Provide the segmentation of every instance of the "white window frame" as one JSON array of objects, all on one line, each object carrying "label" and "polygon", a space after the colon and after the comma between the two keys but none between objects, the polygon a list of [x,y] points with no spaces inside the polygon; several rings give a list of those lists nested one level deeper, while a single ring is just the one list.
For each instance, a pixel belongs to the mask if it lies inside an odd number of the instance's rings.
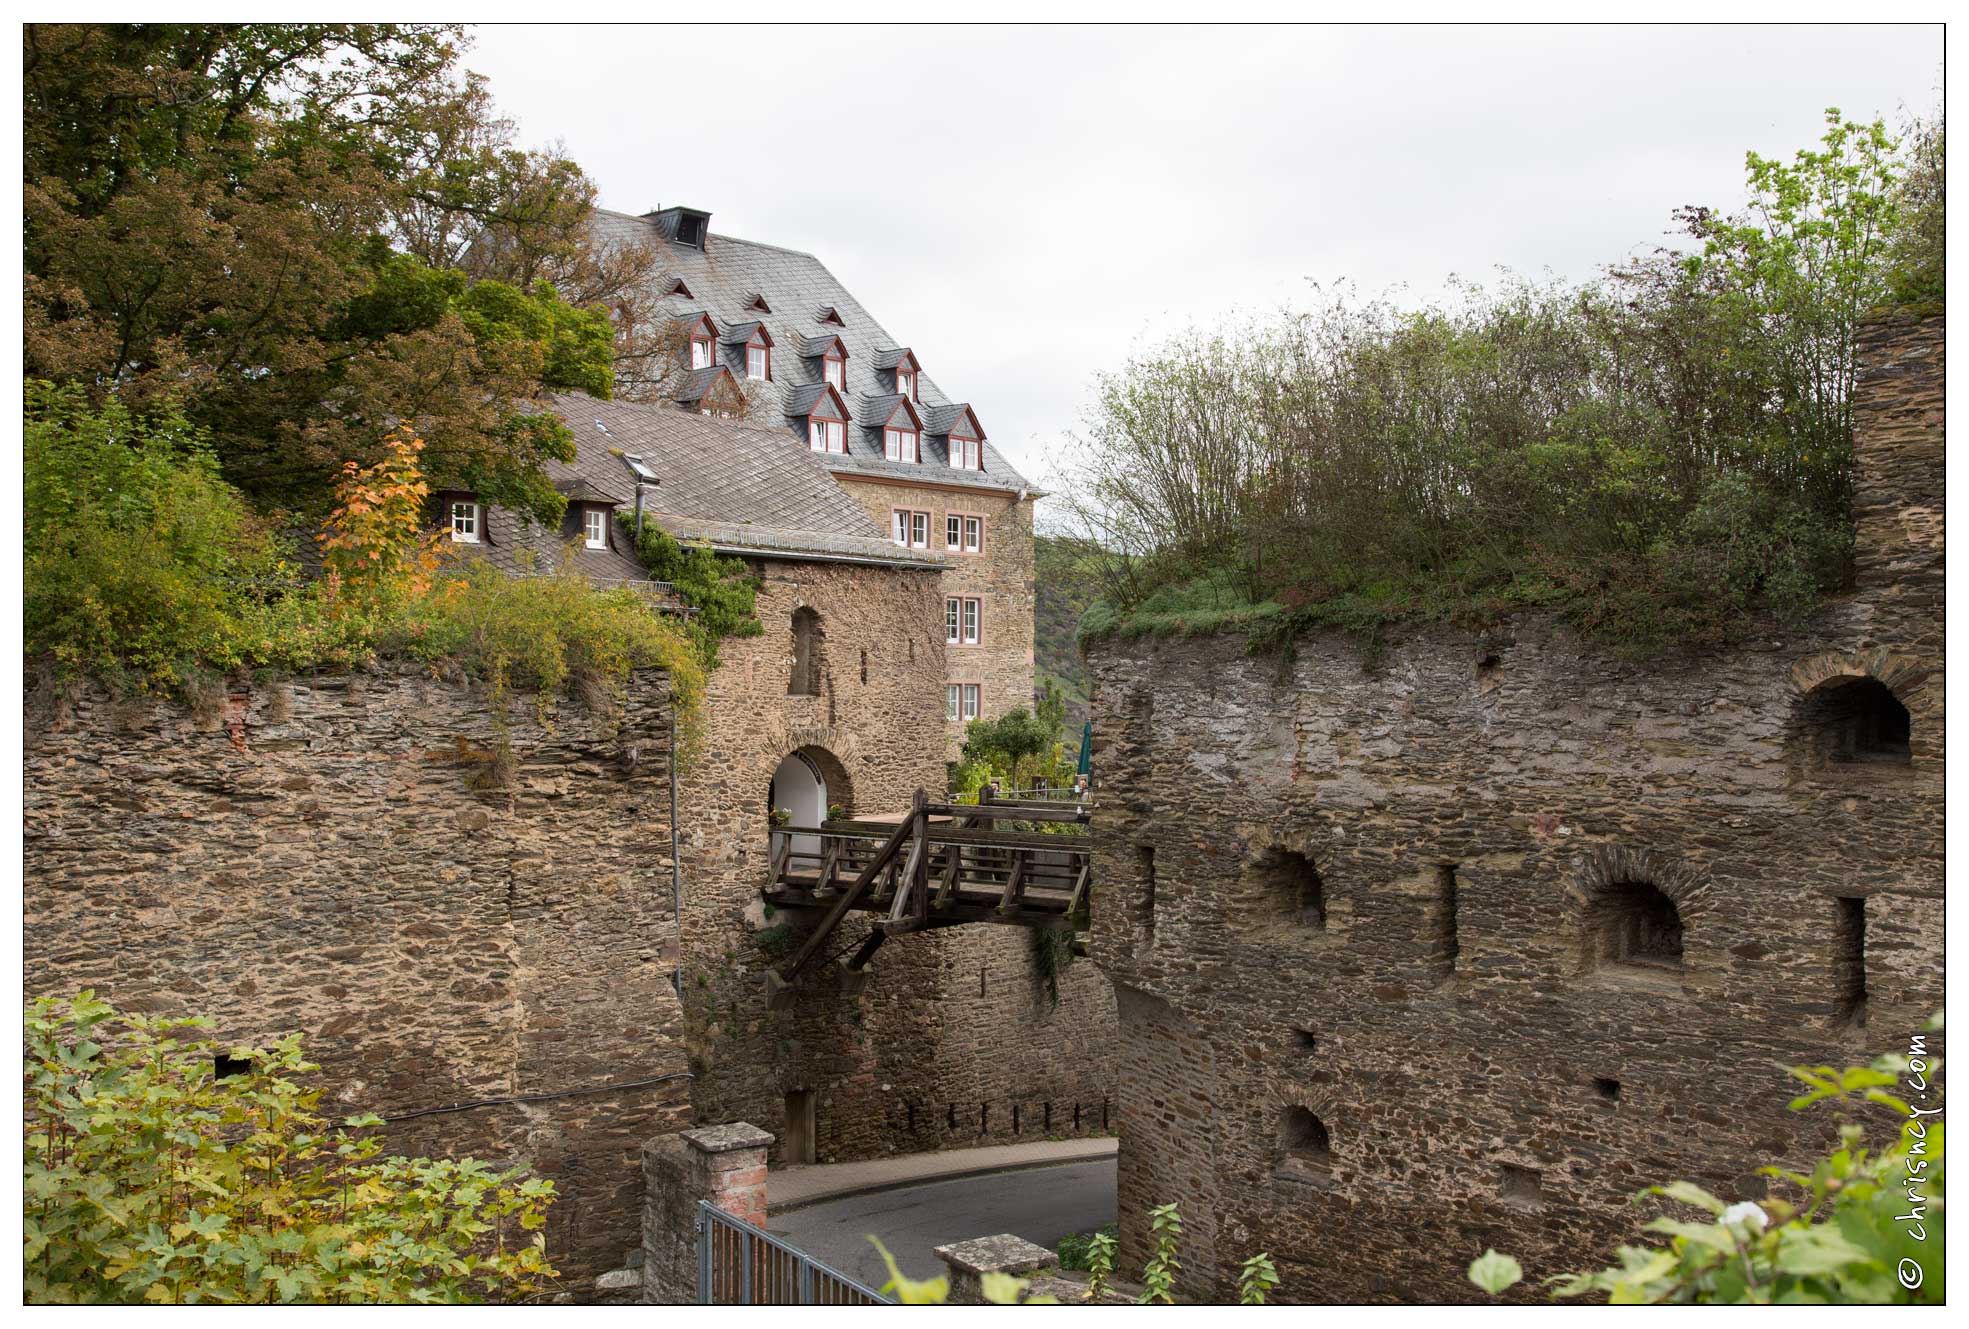
[{"label": "white window frame", "polygon": [[980,697],[981,689],[979,684],[963,684],[962,689],[962,720],[967,722],[979,718],[981,712]]},{"label": "white window frame", "polygon": [[477,502],[453,501],[450,506],[451,538],[454,543],[481,543],[481,517],[480,506]]},{"label": "white window frame", "polygon": [[982,442],[977,439],[956,437],[951,440],[954,447],[950,464],[955,468],[970,470],[982,470],[981,460]]},{"label": "white window frame", "polygon": [[908,369],[898,368],[896,375],[896,384],[898,394],[912,400],[916,400],[916,372]]},{"label": "white window frame", "polygon": [[978,645],[981,641],[981,623],[982,611],[981,600],[967,597],[962,600],[963,612],[963,636],[961,645]]},{"label": "white window frame", "polygon": [[763,344],[749,343],[746,348],[746,378],[756,381],[765,381],[769,376],[769,350]]},{"label": "white window frame", "polygon": [[583,511],[583,527],[585,547],[589,549],[605,549],[607,545],[607,510],[596,507],[586,507]]},{"label": "white window frame", "polygon": [[962,689],[960,684],[948,684],[946,691],[947,713],[947,721],[956,722],[961,719]]},{"label": "white window frame", "polygon": [[961,644],[961,600],[957,597],[946,597],[946,644]]},{"label": "white window frame", "polygon": [[946,550],[959,550],[961,546],[962,519],[959,514],[949,513],[946,517]]},{"label": "white window frame", "polygon": [[892,509],[892,541],[905,548],[928,549],[929,513],[915,510]]},{"label": "white window frame", "polygon": [[830,354],[823,358],[823,371],[824,381],[838,391],[845,392],[845,360],[839,356]]},{"label": "white window frame", "polygon": [[821,419],[810,419],[810,450],[825,453],[846,454],[845,422]]},{"label": "white window frame", "polygon": [[969,553],[979,553],[982,549],[982,540],[983,518],[975,516],[964,516],[963,521],[963,551]]},{"label": "white window frame", "polygon": [[711,340],[695,336],[691,341],[691,363],[694,370],[710,367],[715,363]]},{"label": "white window frame", "polygon": [[914,463],[920,461],[920,436],[917,431],[887,427],[884,431],[885,458],[891,461]]}]

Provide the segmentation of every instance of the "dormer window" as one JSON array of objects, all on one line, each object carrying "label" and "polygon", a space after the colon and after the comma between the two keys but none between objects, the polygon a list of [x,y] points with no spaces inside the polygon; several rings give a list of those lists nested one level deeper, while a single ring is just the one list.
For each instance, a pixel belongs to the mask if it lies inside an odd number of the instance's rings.
[{"label": "dormer window", "polygon": [[900,428],[891,426],[884,429],[885,458],[891,461],[920,463],[920,432],[906,427]]},{"label": "dormer window", "polygon": [[823,380],[838,391],[845,391],[845,360],[837,350],[827,352],[823,359]]},{"label": "dormer window", "polygon": [[746,346],[746,377],[751,380],[768,381],[771,377],[771,344],[761,328],[755,331]]},{"label": "dormer window", "polygon": [[953,435],[950,439],[950,464],[956,468],[970,470],[982,470],[982,440]]},{"label": "dormer window", "polygon": [[715,353],[713,340],[708,337],[693,336],[690,341],[692,369],[710,368],[715,362]]},{"label": "dormer window", "polygon": [[762,294],[754,293],[748,299],[745,307],[748,312],[771,313],[770,308]]},{"label": "dormer window", "polygon": [[605,549],[607,545],[607,510],[597,507],[588,507],[583,510],[583,526],[585,547],[589,549]]},{"label": "dormer window", "polygon": [[846,455],[845,422],[835,420],[809,419],[810,451]]},{"label": "dormer window", "polygon": [[905,367],[898,367],[896,374],[896,392],[914,402],[917,398],[917,373]]},{"label": "dormer window", "polygon": [[477,501],[457,500],[450,504],[451,538],[455,543],[481,543],[481,509]]}]

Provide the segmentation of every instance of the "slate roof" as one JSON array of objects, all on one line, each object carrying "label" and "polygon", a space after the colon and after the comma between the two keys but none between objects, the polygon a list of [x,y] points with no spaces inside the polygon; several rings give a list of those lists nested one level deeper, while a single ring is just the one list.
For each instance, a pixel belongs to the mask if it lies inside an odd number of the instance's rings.
[{"label": "slate roof", "polygon": [[554,487],[572,504],[586,503],[619,506],[623,501],[612,493],[604,491],[584,477],[556,481]]},{"label": "slate roof", "polygon": [[678,402],[696,402],[701,400],[721,377],[731,373],[728,366],[720,364],[690,371],[675,396]]},{"label": "slate roof", "polygon": [[[820,261],[808,254],[709,232],[702,250],[669,241],[664,224],[656,218],[597,209],[592,225],[601,240],[650,245],[661,255],[661,284],[680,277],[694,294],[692,298],[666,297],[666,307],[708,309],[719,323],[722,340],[731,340],[736,330],[726,325],[762,322],[780,345],[801,346],[819,314],[832,307],[844,322],[837,334],[848,351],[846,402],[894,394],[893,369],[905,347],[877,321]],[[982,472],[949,468],[947,448],[926,432],[922,464],[890,462],[883,457],[879,431],[871,439],[865,427],[849,429],[849,454],[828,456],[825,465],[837,473],[879,475],[907,481],[989,490],[1038,492],[987,439]],[[771,383],[750,385],[766,389],[767,402],[749,423],[778,433],[793,449],[805,452],[804,424],[783,414],[792,389],[820,379],[820,361],[776,354]],[[953,403],[927,372],[919,376],[917,405],[924,410]],[[774,313],[760,316],[745,307],[754,294],[762,295]],[[866,426],[857,408],[855,424]]]},{"label": "slate roof", "polygon": [[547,469],[557,483],[572,480],[628,494],[618,515],[633,514],[635,481],[621,454],[633,454],[658,475],[658,483],[643,485],[643,513],[679,539],[709,539],[721,549],[782,558],[844,558],[893,566],[939,569],[946,565],[938,555],[898,547],[858,503],[837,484],[817,453],[790,444],[785,431],[699,415],[669,404],[601,401],[579,393],[551,397],[552,406],[574,432],[578,458],[571,464],[549,463]]}]

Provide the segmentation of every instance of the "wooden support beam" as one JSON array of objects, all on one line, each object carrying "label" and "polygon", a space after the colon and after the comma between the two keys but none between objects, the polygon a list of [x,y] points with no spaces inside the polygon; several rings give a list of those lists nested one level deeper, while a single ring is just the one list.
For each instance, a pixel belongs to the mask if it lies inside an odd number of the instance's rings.
[{"label": "wooden support beam", "polygon": [[1076,914],[1086,896],[1091,868],[1091,858],[1081,865],[1066,911],[1069,915]]},{"label": "wooden support beam", "polygon": [[840,846],[837,840],[829,838],[815,892],[816,898],[832,898],[835,893],[834,880],[840,854]]},{"label": "wooden support beam", "polygon": [[1011,912],[1018,908],[1023,889],[1026,869],[1026,853],[1021,850],[1014,850],[1012,868],[997,908],[1002,913]]},{"label": "wooden support beam", "polygon": [[790,962],[778,972],[778,978],[789,984],[814,956],[860,897],[874,881],[883,867],[892,863],[897,850],[909,833],[910,825],[906,823],[897,827],[869,864],[856,877],[853,883],[833,904],[823,921],[802,945]]}]

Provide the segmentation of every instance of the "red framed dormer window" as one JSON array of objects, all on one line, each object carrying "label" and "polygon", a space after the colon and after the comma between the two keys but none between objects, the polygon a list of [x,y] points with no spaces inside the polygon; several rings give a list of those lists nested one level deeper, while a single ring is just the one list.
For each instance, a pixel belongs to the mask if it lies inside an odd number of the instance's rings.
[{"label": "red framed dormer window", "polygon": [[846,408],[839,395],[830,388],[825,388],[808,413],[809,439],[810,450],[818,453],[844,455],[848,452],[847,439],[848,417]]},{"label": "red framed dormer window", "polygon": [[691,358],[691,366],[694,370],[710,367],[716,363],[715,340],[707,335],[693,335],[690,340]]},{"label": "red framed dormer window", "polygon": [[845,359],[837,346],[829,351],[823,356],[823,377],[825,382],[837,391],[845,392]]},{"label": "red framed dormer window", "polygon": [[846,455],[846,426],[844,421],[809,418],[810,451]]},{"label": "red framed dormer window", "polygon": [[913,369],[900,364],[896,371],[896,390],[898,394],[912,401],[917,400],[917,372]]},{"label": "red framed dormer window", "polygon": [[746,346],[746,378],[754,380],[771,381],[771,342],[762,328],[753,333]]},{"label": "red framed dormer window", "polygon": [[971,470],[983,470],[982,440],[953,434],[949,440],[950,463],[953,468]]},{"label": "red framed dormer window", "polygon": [[892,425],[884,429],[884,440],[885,456],[886,460],[913,463],[920,463],[920,432],[906,427],[899,428]]}]

